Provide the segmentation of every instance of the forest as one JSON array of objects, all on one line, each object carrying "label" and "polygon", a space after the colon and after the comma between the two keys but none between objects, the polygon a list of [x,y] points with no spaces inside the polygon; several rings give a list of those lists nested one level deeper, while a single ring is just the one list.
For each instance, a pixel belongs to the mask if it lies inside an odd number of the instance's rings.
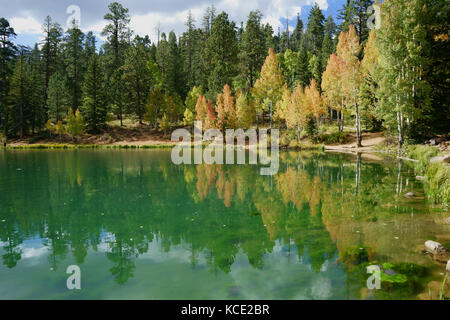
[{"label": "forest", "polygon": [[[174,31],[159,33],[157,42],[152,42],[149,37],[136,35],[130,28],[130,12],[118,2],[111,3],[104,18],[108,23],[101,33],[107,39],[99,48],[93,32],[83,33],[74,19],[71,29],[65,30],[49,16],[44,20],[42,41],[31,48],[15,43],[16,33],[5,18],[0,18],[0,122],[3,139],[18,138],[22,139],[38,135],[68,135],[73,138],[80,135],[108,131],[110,121],[116,120],[121,127],[126,120],[154,131],[167,131],[173,128],[192,125],[195,120],[202,121],[204,128],[249,128],[253,126],[272,126],[285,130],[284,144],[297,143],[305,136],[315,143],[320,141],[324,125],[335,128],[333,138],[339,140],[343,138],[344,125],[350,126],[355,133],[357,146],[362,146],[362,131],[383,131],[394,138],[400,147],[409,142],[421,142],[425,139],[449,132],[449,74],[448,3],[443,0],[386,0],[382,3],[366,0],[347,0],[336,21],[331,16],[325,17],[318,5],[312,6],[306,23],[297,16],[296,26],[292,31],[287,23],[285,30],[273,30],[270,24],[263,24],[261,11],[249,12],[247,22],[236,23],[224,12],[218,12],[213,5],[207,9],[201,21],[195,21],[191,13],[186,17],[185,30],[178,38]],[[380,10],[380,20],[374,24],[369,8],[375,4]]]}]

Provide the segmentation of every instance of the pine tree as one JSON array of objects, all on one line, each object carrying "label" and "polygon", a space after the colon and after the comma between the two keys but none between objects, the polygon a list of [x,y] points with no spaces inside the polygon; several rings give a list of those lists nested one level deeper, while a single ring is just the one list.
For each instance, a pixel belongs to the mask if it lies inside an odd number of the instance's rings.
[{"label": "pine tree", "polygon": [[205,83],[203,68],[201,61],[202,48],[204,47],[203,31],[195,27],[195,21],[190,11],[189,11],[186,23],[187,30],[182,35],[179,40],[180,53],[183,60],[184,71],[186,79],[187,88],[192,88],[195,86],[199,86]]},{"label": "pine tree", "polygon": [[224,85],[232,82],[238,71],[238,61],[237,57],[238,51],[238,45],[234,22],[229,21],[227,13],[223,12],[215,18],[211,28],[210,35],[206,42],[203,54],[203,59],[208,78],[208,87],[211,97],[215,97],[218,92],[220,92]]},{"label": "pine tree", "polygon": [[216,17],[216,9],[214,5],[211,5],[209,8],[208,6],[204,14],[202,24],[204,33],[209,37],[212,27],[214,21]]},{"label": "pine tree", "polygon": [[311,10],[308,17],[307,31],[306,33],[308,40],[309,47],[312,53],[316,55],[320,55],[324,36],[324,24],[325,18],[319,6],[315,3]]},{"label": "pine tree", "polygon": [[113,113],[117,116],[120,121],[120,126],[123,126],[123,122],[124,116],[126,112],[126,102],[127,100],[124,94],[127,90],[126,84],[123,80],[123,68],[116,70],[112,75],[110,80],[111,92],[110,90],[111,98],[111,107]]},{"label": "pine tree", "polygon": [[259,72],[260,71],[265,58],[266,48],[266,39],[264,30],[261,22],[262,14],[258,11],[251,11],[246,22],[245,30],[242,35],[242,39],[240,45],[240,50],[239,55],[242,72],[242,76],[245,80],[247,89],[252,88]]},{"label": "pine tree", "polygon": [[114,68],[118,68],[122,65],[124,49],[123,43],[124,43],[129,35],[128,26],[130,19],[129,14],[129,10],[125,8],[118,2],[113,2],[108,5],[109,12],[103,18],[109,22],[104,28],[102,32],[102,35],[107,37],[108,45],[111,46],[113,53],[113,62],[112,64]]},{"label": "pine tree", "polygon": [[84,76],[85,66],[83,56],[83,47],[84,35],[77,25],[73,24],[66,34],[64,46],[64,50],[65,62],[68,80],[68,85],[71,98],[71,105],[75,110],[79,107],[81,99],[81,90],[82,80]]},{"label": "pine tree", "polygon": [[62,75],[58,71],[50,77],[47,94],[48,118],[49,119],[56,123],[63,120],[66,115],[68,110],[70,106],[70,97],[66,81]]},{"label": "pine tree", "polygon": [[4,134],[6,138],[8,131],[8,104],[7,102],[9,87],[8,79],[12,72],[12,63],[16,49],[16,48],[12,40],[16,35],[13,29],[5,18],[0,18],[0,126],[3,126]]},{"label": "pine tree", "polygon": [[342,32],[347,32],[350,25],[355,23],[355,12],[354,1],[356,0],[347,0],[342,9],[339,10],[338,19],[341,23],[339,27],[339,31]]},{"label": "pine tree", "polygon": [[303,22],[300,18],[299,14],[297,14],[297,19],[296,26],[292,34],[291,39],[291,46],[294,52],[295,51],[300,51],[303,45],[304,26]]},{"label": "pine tree", "polygon": [[150,72],[148,68],[149,54],[142,45],[143,44],[135,43],[126,50],[124,65],[122,67],[122,79],[129,93],[127,101],[127,108],[129,112],[137,116],[141,125],[143,122],[144,116],[146,112],[146,108],[147,96],[150,90],[151,82],[152,81]]},{"label": "pine tree", "polygon": [[309,68],[309,63],[308,54],[306,48],[303,47],[300,51],[298,55],[299,59],[298,70],[298,75],[297,77],[299,82],[304,89],[310,82],[312,76],[311,72]]},{"label": "pine tree", "polygon": [[53,73],[61,69],[60,52],[63,32],[61,26],[57,23],[52,21],[51,17],[47,16],[44,23],[43,27],[44,33],[44,39],[42,43],[42,57],[44,65],[45,81],[45,95],[44,100],[47,101],[47,95],[49,84],[50,77],[54,74]]},{"label": "pine tree", "polygon": [[364,44],[368,38],[369,34],[369,29],[367,25],[367,22],[369,18],[368,8],[375,2],[372,0],[353,0],[353,4],[355,16],[355,20],[354,22],[356,30],[360,43]]},{"label": "pine tree", "polygon": [[335,52],[335,41],[334,41],[336,29],[337,28],[333,20],[332,16],[329,16],[326,21],[325,26],[325,33],[322,45],[321,54],[320,56],[322,69],[326,67],[328,59],[333,52]]},{"label": "pine tree", "polygon": [[30,68],[22,52],[16,63],[13,75],[11,81],[11,85],[10,96],[11,102],[9,114],[11,115],[9,119],[11,123],[9,127],[9,133],[13,135],[19,133],[21,140],[29,131],[30,127],[30,113],[31,105],[30,84],[31,86]]},{"label": "pine tree", "polygon": [[87,129],[92,132],[96,132],[106,126],[106,122],[107,106],[106,101],[104,83],[104,77],[98,55],[94,54],[91,58],[85,76],[83,86],[83,103],[81,109],[83,117],[85,120]]},{"label": "pine tree", "polygon": [[31,107],[30,113],[31,121],[31,132],[34,133],[36,129],[41,129],[45,121],[46,116],[44,107],[45,105],[44,97],[45,95],[45,88],[43,68],[41,58],[41,53],[37,44],[36,43],[34,49],[31,51],[29,60],[30,65],[31,79],[30,89]]},{"label": "pine tree", "polygon": [[175,93],[181,96],[185,97],[186,93],[186,83],[183,71],[182,61],[178,47],[175,33],[170,31],[168,42],[166,39],[164,33],[157,49],[156,57],[165,90],[169,91],[171,93]]}]

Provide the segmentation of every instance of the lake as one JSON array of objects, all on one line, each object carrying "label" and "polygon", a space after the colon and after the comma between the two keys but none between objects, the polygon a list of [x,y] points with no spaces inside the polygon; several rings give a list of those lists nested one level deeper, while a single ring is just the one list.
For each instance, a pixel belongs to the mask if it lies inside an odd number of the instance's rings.
[{"label": "lake", "polygon": [[[415,299],[419,293],[427,292],[426,283],[441,279],[438,266],[418,248],[428,239],[437,240],[444,244],[449,243],[449,227],[440,222],[444,210],[431,206],[424,197],[422,182],[415,179],[414,170],[405,163],[392,160],[376,161],[363,156],[305,152],[280,152],[280,170],[275,176],[261,176],[257,165],[176,165],[171,162],[170,150],[73,150],[69,151],[37,150],[33,151],[0,151],[0,299]],[[380,290],[367,290],[367,264],[383,265],[383,270],[392,265],[403,263],[415,270],[406,282],[387,279]],[[71,265],[79,265],[81,273],[81,290],[68,290],[66,269]],[[415,192],[416,198],[406,198],[406,192]]]}]

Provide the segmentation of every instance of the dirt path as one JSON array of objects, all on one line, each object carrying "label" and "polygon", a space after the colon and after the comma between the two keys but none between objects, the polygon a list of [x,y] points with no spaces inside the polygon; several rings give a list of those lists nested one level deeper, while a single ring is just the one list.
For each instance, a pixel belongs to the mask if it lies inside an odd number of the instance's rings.
[{"label": "dirt path", "polygon": [[383,142],[385,139],[382,132],[375,133],[363,133],[362,138],[362,143],[363,147],[357,148],[356,145],[356,136],[354,133],[350,134],[348,143],[344,144],[330,145],[325,145],[325,150],[334,151],[338,151],[361,152],[368,152],[373,151],[373,147]]}]

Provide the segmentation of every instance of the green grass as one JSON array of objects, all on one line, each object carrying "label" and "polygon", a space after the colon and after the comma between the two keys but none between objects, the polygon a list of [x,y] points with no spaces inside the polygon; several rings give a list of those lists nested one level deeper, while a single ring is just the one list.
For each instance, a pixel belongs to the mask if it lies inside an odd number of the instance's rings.
[{"label": "green grass", "polygon": [[450,205],[450,166],[442,162],[430,162],[431,158],[440,155],[439,151],[436,147],[420,145],[411,145],[406,148],[406,156],[419,161],[415,163],[415,170],[417,174],[424,175],[425,179],[425,190],[429,198],[433,203],[448,206]]},{"label": "green grass", "polygon": [[44,149],[154,149],[171,148],[175,146],[171,144],[144,145],[100,145],[96,144],[86,145],[64,144],[30,144],[28,145],[8,145],[6,149],[19,150]]}]

